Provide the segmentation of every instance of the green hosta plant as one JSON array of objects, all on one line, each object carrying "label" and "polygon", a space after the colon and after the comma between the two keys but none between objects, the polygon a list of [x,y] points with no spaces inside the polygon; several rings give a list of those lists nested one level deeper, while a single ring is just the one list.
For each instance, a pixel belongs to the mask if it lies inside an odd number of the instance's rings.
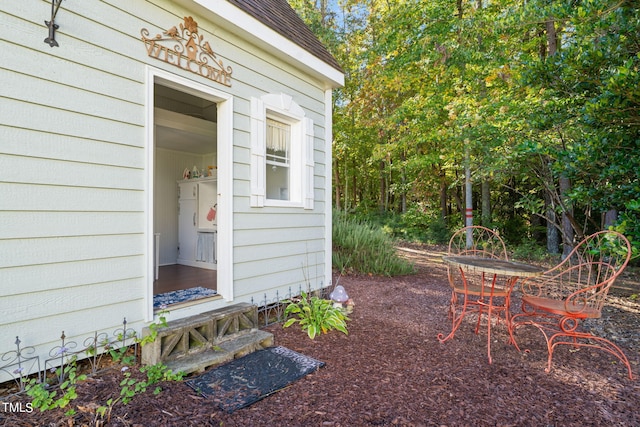
[{"label": "green hosta plant", "polygon": [[288,301],[284,316],[295,315],[286,321],[283,327],[289,327],[295,323],[299,323],[303,330],[306,330],[309,337],[313,340],[316,335],[336,329],[348,335],[346,323],[349,319],[340,307],[334,307],[332,300],[322,299],[316,296],[310,297],[303,291],[299,302]]}]

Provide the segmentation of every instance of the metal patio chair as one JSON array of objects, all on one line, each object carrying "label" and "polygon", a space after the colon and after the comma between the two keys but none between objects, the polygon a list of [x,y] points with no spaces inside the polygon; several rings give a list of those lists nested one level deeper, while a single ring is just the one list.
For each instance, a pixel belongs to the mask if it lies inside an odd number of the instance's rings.
[{"label": "metal patio chair", "polygon": [[527,325],[533,325],[541,331],[546,341],[548,352],[548,361],[545,371],[550,373],[553,354],[556,347],[563,344],[575,347],[587,347],[603,350],[615,356],[626,366],[630,378],[633,379],[630,363],[623,351],[616,345],[607,339],[595,335],[584,327],[583,320],[600,318],[603,306],[610,288],[627,265],[631,256],[631,244],[622,234],[612,231],[602,231],[591,235],[582,240],[563,261],[540,276],[524,280],[519,287],[522,293],[522,312],[513,316],[509,331],[512,343],[520,350],[515,339],[515,333],[518,328]]},{"label": "metal patio chair", "polygon": [[[439,341],[444,342],[452,338],[467,314],[477,313],[477,319],[475,333],[478,333],[483,314],[490,306],[492,310],[504,313],[508,325],[509,319],[509,298],[510,288],[503,283],[496,283],[500,278],[492,274],[464,272],[460,269],[452,266],[447,266],[448,278],[451,288],[451,297],[448,316],[452,323],[451,331],[448,335],[438,334]],[[449,241],[448,256],[468,256],[508,260],[508,256],[504,242],[496,232],[485,227],[479,226],[468,226],[456,231]],[[505,303],[496,305],[494,298],[502,298]]]}]

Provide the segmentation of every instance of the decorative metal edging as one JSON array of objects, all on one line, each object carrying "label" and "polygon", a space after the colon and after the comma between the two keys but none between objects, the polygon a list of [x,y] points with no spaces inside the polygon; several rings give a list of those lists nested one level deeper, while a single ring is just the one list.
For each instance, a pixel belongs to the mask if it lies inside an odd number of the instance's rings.
[{"label": "decorative metal edging", "polygon": [[[291,287],[289,287],[287,294],[282,297],[277,289],[274,296],[270,299],[265,292],[261,301],[257,305],[253,296],[250,303],[258,306],[258,315],[259,327],[266,327],[276,323],[280,323],[286,320],[284,313],[286,308],[285,301],[290,301],[301,295],[303,291],[302,285],[299,285],[297,293],[294,293]],[[320,287],[316,289],[311,289],[308,285],[306,292],[309,294],[313,294],[321,298],[326,299],[330,293],[331,287]]]},{"label": "decorative metal edging", "polygon": [[109,355],[109,350],[129,348],[133,344],[133,354],[137,361],[138,354],[137,349],[136,331],[132,328],[127,327],[127,321],[124,317],[121,328],[114,329],[112,337],[105,333],[94,332],[93,336],[87,337],[83,342],[83,347],[75,352],[78,345],[76,341],[68,341],[64,331],[62,331],[59,344],[50,349],[48,353],[49,357],[44,360],[44,369],[41,368],[41,359],[39,355],[29,356],[37,352],[33,346],[21,347],[22,342],[17,335],[15,343],[16,349],[2,354],[0,362],[7,362],[0,367],[0,371],[6,373],[11,377],[11,381],[15,382],[18,390],[16,394],[24,393],[27,378],[35,374],[38,383],[49,381],[54,384],[61,384],[66,380],[67,374],[64,369],[83,353],[87,355],[83,360],[88,362],[91,368],[89,374],[93,375],[97,373],[101,361],[105,354]]},{"label": "decorative metal edging", "polygon": [[[23,354],[31,354],[35,353],[35,347],[20,347],[21,342],[18,336],[16,336],[16,350],[4,353],[0,359],[2,362],[7,361],[8,363],[0,367],[0,370],[10,375],[15,382],[20,392],[24,391],[24,387],[25,383],[24,379],[33,371],[33,367],[37,365],[38,381],[42,381],[42,378],[40,366],[40,361],[38,356],[34,356],[28,357]],[[16,367],[15,369],[11,370],[12,367]]]}]

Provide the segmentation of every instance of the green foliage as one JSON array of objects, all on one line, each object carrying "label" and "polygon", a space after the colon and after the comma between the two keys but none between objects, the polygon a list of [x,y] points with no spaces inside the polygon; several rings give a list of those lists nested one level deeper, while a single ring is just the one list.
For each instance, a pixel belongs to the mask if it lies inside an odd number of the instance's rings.
[{"label": "green foliage", "polygon": [[[123,404],[129,404],[133,397],[137,394],[146,392],[147,388],[152,385],[156,384],[161,381],[180,381],[184,376],[183,372],[174,373],[164,365],[160,363],[159,364],[141,367],[140,372],[146,373],[146,380],[141,380],[134,378],[129,370],[124,370],[124,378],[120,383],[121,388],[120,397]],[[153,393],[156,394],[160,393],[161,389],[156,387]]]},{"label": "green foliage", "polygon": [[153,322],[148,326],[150,333],[143,338],[138,340],[138,343],[143,346],[149,343],[155,342],[158,334],[158,328],[163,327],[168,327],[167,323],[166,316],[169,312],[169,311],[163,309],[158,312],[158,322]]},{"label": "green foliage", "polygon": [[353,220],[359,222],[368,224],[375,228],[380,228],[384,233],[393,238],[411,242],[420,242],[438,244],[446,244],[451,236],[447,222],[439,217],[438,212],[430,211],[419,204],[414,204],[408,208],[406,213],[395,213],[393,212],[381,213],[377,211],[373,212],[365,213],[360,212],[353,215]]},{"label": "green foliage", "polygon": [[348,334],[346,323],[349,319],[340,307],[334,307],[333,302],[329,300],[322,299],[316,296],[309,297],[306,292],[302,292],[300,300],[296,302],[292,301],[286,301],[287,305],[285,312],[285,316],[291,315],[296,316],[287,320],[283,326],[285,328],[297,323],[301,326],[302,330],[306,330],[309,338],[313,339],[321,333],[325,334],[334,329],[342,332]]},{"label": "green foliage", "polygon": [[614,230],[623,233],[630,241],[634,249],[634,256],[635,258],[640,251],[640,199],[634,199],[626,203],[624,212],[619,217],[618,222]]},{"label": "green foliage", "polygon": [[439,218],[437,218],[430,222],[428,226],[427,242],[438,244],[447,244],[451,236],[451,233],[445,221]]},{"label": "green foliage", "polygon": [[[26,392],[32,399],[32,407],[43,411],[58,408],[65,408],[73,400],[77,398],[76,388],[77,382],[86,380],[86,374],[78,375],[77,371],[76,356],[73,356],[64,367],[64,369],[58,368],[55,373],[58,378],[64,378],[64,381],[55,389],[45,382],[38,382],[37,379],[29,379],[25,387]],[[76,410],[70,409],[64,414],[69,415],[73,415]]]},{"label": "green foliage", "polygon": [[535,241],[530,239],[525,239],[515,246],[510,248],[511,256],[512,259],[528,262],[534,262],[549,261],[551,256],[547,252],[546,248]]},{"label": "green foliage", "polygon": [[[62,379],[62,383],[58,387],[50,386],[47,382],[42,383],[35,379],[24,380],[26,393],[32,398],[32,407],[44,411],[57,408],[66,408],[71,401],[77,398],[76,385],[81,381],[86,380],[86,375],[77,373],[77,356],[73,355],[63,367],[55,370],[56,378]],[[174,373],[163,364],[140,367],[139,371],[146,374],[146,379],[141,380],[133,377],[128,365],[121,369],[125,378],[120,382],[121,390],[119,397],[115,398],[109,398],[105,404],[96,409],[96,424],[99,419],[109,421],[112,409],[119,401],[127,405],[136,394],[143,393],[151,386],[163,381],[180,381],[185,376],[183,372]],[[128,356],[129,347],[125,346],[118,349],[111,348],[109,341],[101,343],[116,363],[131,365],[135,356]],[[161,326],[167,326],[166,317],[167,311],[161,311],[158,323],[153,322],[150,326],[151,333],[137,342],[143,345],[155,341],[158,333],[157,329]],[[94,355],[97,351],[95,347],[91,347],[86,350],[87,355]],[[70,409],[64,414],[69,416],[75,414],[75,409]],[[157,394],[161,392],[161,387],[155,387],[152,393]],[[124,342],[124,336],[117,336],[117,342]],[[134,334],[127,338],[136,338]]]},{"label": "green foliage", "polygon": [[115,399],[111,398],[107,400],[106,405],[99,406],[96,410],[96,425],[98,425],[98,419],[102,420],[106,420],[108,424],[111,420],[111,413],[115,404],[121,400],[119,398]]},{"label": "green foliage", "polygon": [[[616,208],[635,246],[640,240],[638,213],[629,207],[629,201],[640,200],[640,23],[640,10],[635,2],[597,0],[563,2],[502,0],[489,2],[436,0],[313,2],[290,0],[343,66],[346,76],[345,87],[334,91],[334,183],[337,208],[352,211],[373,209],[381,213],[382,224],[393,237],[425,241],[444,240],[446,227],[429,230],[436,218],[463,218],[465,153],[469,154],[473,186],[474,208],[479,211],[480,182],[488,182],[491,187],[491,217],[488,221],[507,231],[512,244],[522,242],[547,220],[557,224],[562,214],[571,215],[575,228],[599,228],[601,213]],[[425,224],[416,206],[427,207],[426,212],[441,211]],[[562,193],[557,189],[560,177],[569,178],[572,187]],[[551,52],[550,40],[558,41],[557,51]],[[552,26],[556,31],[555,39],[547,32]],[[405,215],[386,217],[391,211]]]},{"label": "green foliage", "polygon": [[348,214],[335,211],[333,217],[333,266],[341,271],[350,271],[369,274],[390,276],[413,273],[413,266],[397,255],[393,240],[380,228],[351,218]]},{"label": "green foliage", "polygon": [[127,365],[131,365],[135,362],[135,358],[136,358],[134,354],[130,354],[128,346],[124,346],[119,348],[108,348],[108,352],[112,359],[116,363],[121,363]]}]

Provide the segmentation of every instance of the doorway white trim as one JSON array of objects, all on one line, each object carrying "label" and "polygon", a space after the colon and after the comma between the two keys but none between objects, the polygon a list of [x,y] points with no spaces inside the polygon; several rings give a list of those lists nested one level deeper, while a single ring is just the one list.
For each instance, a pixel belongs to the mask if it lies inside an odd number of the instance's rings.
[{"label": "doorway white trim", "polygon": [[154,321],[153,302],[153,283],[155,275],[154,262],[154,175],[155,171],[154,160],[155,153],[154,134],[154,85],[159,84],[209,100],[217,104],[217,132],[218,192],[217,196],[218,224],[217,292],[228,302],[232,302],[234,296],[233,283],[233,253],[232,249],[233,221],[233,97],[229,94],[185,78],[147,65],[146,72],[146,189],[146,264],[145,321]]}]

